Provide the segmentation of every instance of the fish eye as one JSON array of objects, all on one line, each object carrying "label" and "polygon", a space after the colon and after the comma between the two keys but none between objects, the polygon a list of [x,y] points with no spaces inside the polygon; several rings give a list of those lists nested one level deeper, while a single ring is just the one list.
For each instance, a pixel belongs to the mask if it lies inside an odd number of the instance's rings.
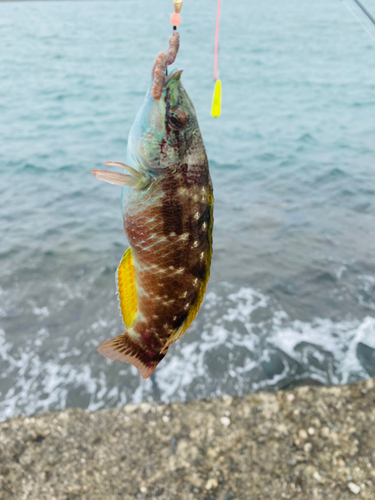
[{"label": "fish eye", "polygon": [[168,120],[169,123],[172,128],[177,130],[182,128],[186,123],[187,121],[187,117],[185,113],[180,109],[174,109],[172,110],[171,110],[169,115]]}]

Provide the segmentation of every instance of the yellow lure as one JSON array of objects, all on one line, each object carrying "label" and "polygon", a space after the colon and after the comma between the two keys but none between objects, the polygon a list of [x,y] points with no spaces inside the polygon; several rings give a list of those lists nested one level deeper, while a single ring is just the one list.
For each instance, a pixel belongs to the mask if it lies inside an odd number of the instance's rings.
[{"label": "yellow lure", "polygon": [[216,117],[214,118],[220,117],[221,113],[221,81],[217,80],[215,84],[215,86],[212,105],[212,117]]}]

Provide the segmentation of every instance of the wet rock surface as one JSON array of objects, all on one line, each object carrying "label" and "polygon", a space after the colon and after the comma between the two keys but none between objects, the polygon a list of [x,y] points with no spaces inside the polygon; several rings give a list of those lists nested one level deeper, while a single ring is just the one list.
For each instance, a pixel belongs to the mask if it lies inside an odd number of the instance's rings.
[{"label": "wet rock surface", "polygon": [[224,397],[217,400],[165,405],[144,404],[92,413],[82,410],[68,410],[29,418],[17,418],[0,424],[0,498],[33,500],[120,499],[139,499],[270,500],[281,499],[304,500],[322,499],[347,500],[355,498],[373,500],[375,495],[375,382],[369,381],[346,387],[300,387],[288,392],[261,393],[241,398]]}]

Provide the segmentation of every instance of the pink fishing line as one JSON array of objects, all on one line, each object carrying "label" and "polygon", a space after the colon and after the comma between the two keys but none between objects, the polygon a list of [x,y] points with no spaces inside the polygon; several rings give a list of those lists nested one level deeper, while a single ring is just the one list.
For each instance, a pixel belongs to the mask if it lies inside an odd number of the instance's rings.
[{"label": "pink fishing line", "polygon": [[216,29],[215,46],[215,50],[214,69],[214,79],[216,80],[218,77],[218,48],[219,32],[219,28],[220,12],[221,0],[218,0],[217,19]]}]

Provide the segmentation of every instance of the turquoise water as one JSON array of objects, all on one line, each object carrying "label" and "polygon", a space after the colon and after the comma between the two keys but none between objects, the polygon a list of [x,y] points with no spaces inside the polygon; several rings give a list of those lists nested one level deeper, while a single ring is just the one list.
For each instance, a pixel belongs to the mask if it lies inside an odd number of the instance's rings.
[{"label": "turquoise water", "polygon": [[[203,309],[187,335],[172,347],[152,380],[141,381],[134,368],[124,364],[110,363],[96,353],[97,345],[123,331],[115,293],[115,270],[127,246],[120,215],[120,188],[97,182],[89,171],[109,160],[124,161],[127,135],[149,83],[151,69],[157,53],[167,47],[171,1],[0,3],[0,420],[17,414],[80,406],[94,409],[147,400],[171,401],[286,387],[300,383],[343,383],[375,375],[375,64],[375,44],[340,0],[241,2],[223,2],[219,67],[223,86],[223,115],[218,121],[210,117],[216,1],[185,1],[178,66],[184,69],[183,82],[195,105],[209,157],[216,198],[212,275]],[[371,33],[375,28],[351,5]],[[367,0],[368,8],[375,12],[375,0]]]}]

